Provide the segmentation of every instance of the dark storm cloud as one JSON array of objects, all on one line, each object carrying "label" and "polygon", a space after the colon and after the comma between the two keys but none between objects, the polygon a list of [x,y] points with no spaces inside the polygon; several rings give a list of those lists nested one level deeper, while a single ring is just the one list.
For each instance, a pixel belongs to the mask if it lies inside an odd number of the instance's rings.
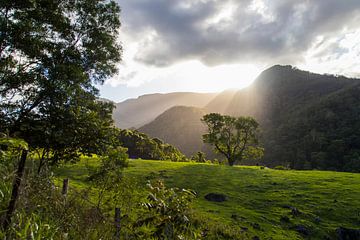
[{"label": "dark storm cloud", "polygon": [[[360,4],[360,0],[349,0],[345,1],[335,0],[278,0],[274,1],[268,0],[259,1],[245,0],[119,0],[123,10],[123,23],[127,34],[137,41],[142,38],[140,47],[136,56],[137,60],[150,65],[163,66],[170,65],[176,62],[188,59],[197,59],[209,65],[213,65],[234,62],[258,61],[262,63],[266,61],[292,63],[299,61],[303,53],[312,46],[319,35],[328,38],[337,36],[345,27],[349,29],[357,27]],[[215,23],[211,21],[226,7],[231,6],[233,13],[231,18],[221,20]]]}]

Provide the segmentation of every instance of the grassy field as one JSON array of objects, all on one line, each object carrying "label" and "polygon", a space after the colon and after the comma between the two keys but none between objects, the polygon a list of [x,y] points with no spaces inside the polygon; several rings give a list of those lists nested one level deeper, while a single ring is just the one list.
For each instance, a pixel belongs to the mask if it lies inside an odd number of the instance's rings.
[{"label": "grassy field", "polygon": [[[260,239],[318,239],[335,238],[335,229],[339,227],[360,228],[360,174],[345,173],[325,171],[299,171],[260,169],[260,167],[234,167],[206,164],[182,163],[142,160],[132,160],[129,167],[125,171],[125,175],[136,178],[140,183],[145,183],[149,180],[163,179],[168,186],[191,189],[197,192],[197,196],[194,206],[196,213],[220,225],[233,226],[241,231],[241,237],[250,239],[257,235]],[[59,177],[70,177],[73,186],[86,186],[87,166],[96,164],[96,159],[87,159],[75,165],[67,165],[56,171]],[[209,202],[203,197],[209,193],[221,193],[227,195],[227,201],[221,203]]]}]

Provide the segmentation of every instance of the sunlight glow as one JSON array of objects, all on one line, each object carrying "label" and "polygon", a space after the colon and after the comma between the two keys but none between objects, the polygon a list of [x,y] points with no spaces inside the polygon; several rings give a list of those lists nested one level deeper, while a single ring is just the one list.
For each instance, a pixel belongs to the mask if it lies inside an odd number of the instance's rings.
[{"label": "sunlight glow", "polygon": [[166,84],[169,91],[175,91],[177,88],[183,91],[206,92],[219,92],[231,88],[235,88],[239,89],[247,86],[252,83],[260,72],[260,69],[254,65],[246,64],[221,65],[212,67],[207,66],[198,61],[192,60],[164,68],[156,68],[150,67],[134,62],[121,66],[123,67],[122,72],[119,76],[108,81],[107,84],[115,87],[120,85],[124,85],[130,88],[139,88],[143,87],[150,82],[161,82],[163,85]]},{"label": "sunlight glow", "polygon": [[205,65],[198,61],[191,61],[178,65],[173,68],[176,78],[185,79],[190,79],[189,84],[198,89],[205,89],[210,87],[214,90],[221,91],[225,89],[232,88],[242,88],[248,86],[256,77],[259,73],[259,69],[258,69],[252,65],[239,64],[227,65],[222,65],[213,67],[209,67]]},{"label": "sunlight glow", "polygon": [[108,80],[101,89],[109,93],[102,95],[117,101],[129,97],[136,97],[143,94],[160,92],[159,93],[186,91],[187,92],[220,92],[227,89],[241,89],[251,84],[264,68],[256,64],[228,64],[213,66],[208,66],[197,60],[188,60],[166,67],[160,67],[147,65],[138,61],[136,57],[140,49],[144,49],[144,43],[146,46],[148,38],[156,37],[156,31],[149,29],[147,36],[140,41],[136,41],[130,38],[126,38],[126,34],[124,35],[123,42],[124,51],[123,56],[123,60],[119,67],[119,74]]}]

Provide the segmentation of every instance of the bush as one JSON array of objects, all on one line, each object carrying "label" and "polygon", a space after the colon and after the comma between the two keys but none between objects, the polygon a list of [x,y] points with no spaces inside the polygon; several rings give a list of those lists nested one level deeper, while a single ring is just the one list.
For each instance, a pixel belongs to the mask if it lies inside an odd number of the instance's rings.
[{"label": "bush", "polygon": [[163,182],[159,180],[154,184],[148,183],[148,193],[147,200],[142,205],[144,211],[142,215],[132,226],[132,232],[136,233],[136,237],[142,239],[195,239],[197,232],[196,230],[192,225],[190,218],[191,210],[191,204],[196,195],[193,191],[175,188],[166,188]]},{"label": "bush", "polygon": [[201,163],[205,163],[207,162],[206,158],[206,154],[200,151],[198,152],[190,158],[192,159],[190,160]]}]

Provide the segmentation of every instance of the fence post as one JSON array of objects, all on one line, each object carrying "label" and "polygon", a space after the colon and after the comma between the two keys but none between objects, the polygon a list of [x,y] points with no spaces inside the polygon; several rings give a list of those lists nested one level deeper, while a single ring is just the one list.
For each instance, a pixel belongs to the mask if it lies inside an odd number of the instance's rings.
[{"label": "fence post", "polygon": [[66,178],[64,179],[63,180],[63,184],[62,193],[63,195],[67,195],[68,190],[69,180],[70,179]]},{"label": "fence post", "polygon": [[115,208],[115,231],[116,229],[115,234],[115,239],[119,240],[120,238],[120,225],[121,213],[120,208]]}]

